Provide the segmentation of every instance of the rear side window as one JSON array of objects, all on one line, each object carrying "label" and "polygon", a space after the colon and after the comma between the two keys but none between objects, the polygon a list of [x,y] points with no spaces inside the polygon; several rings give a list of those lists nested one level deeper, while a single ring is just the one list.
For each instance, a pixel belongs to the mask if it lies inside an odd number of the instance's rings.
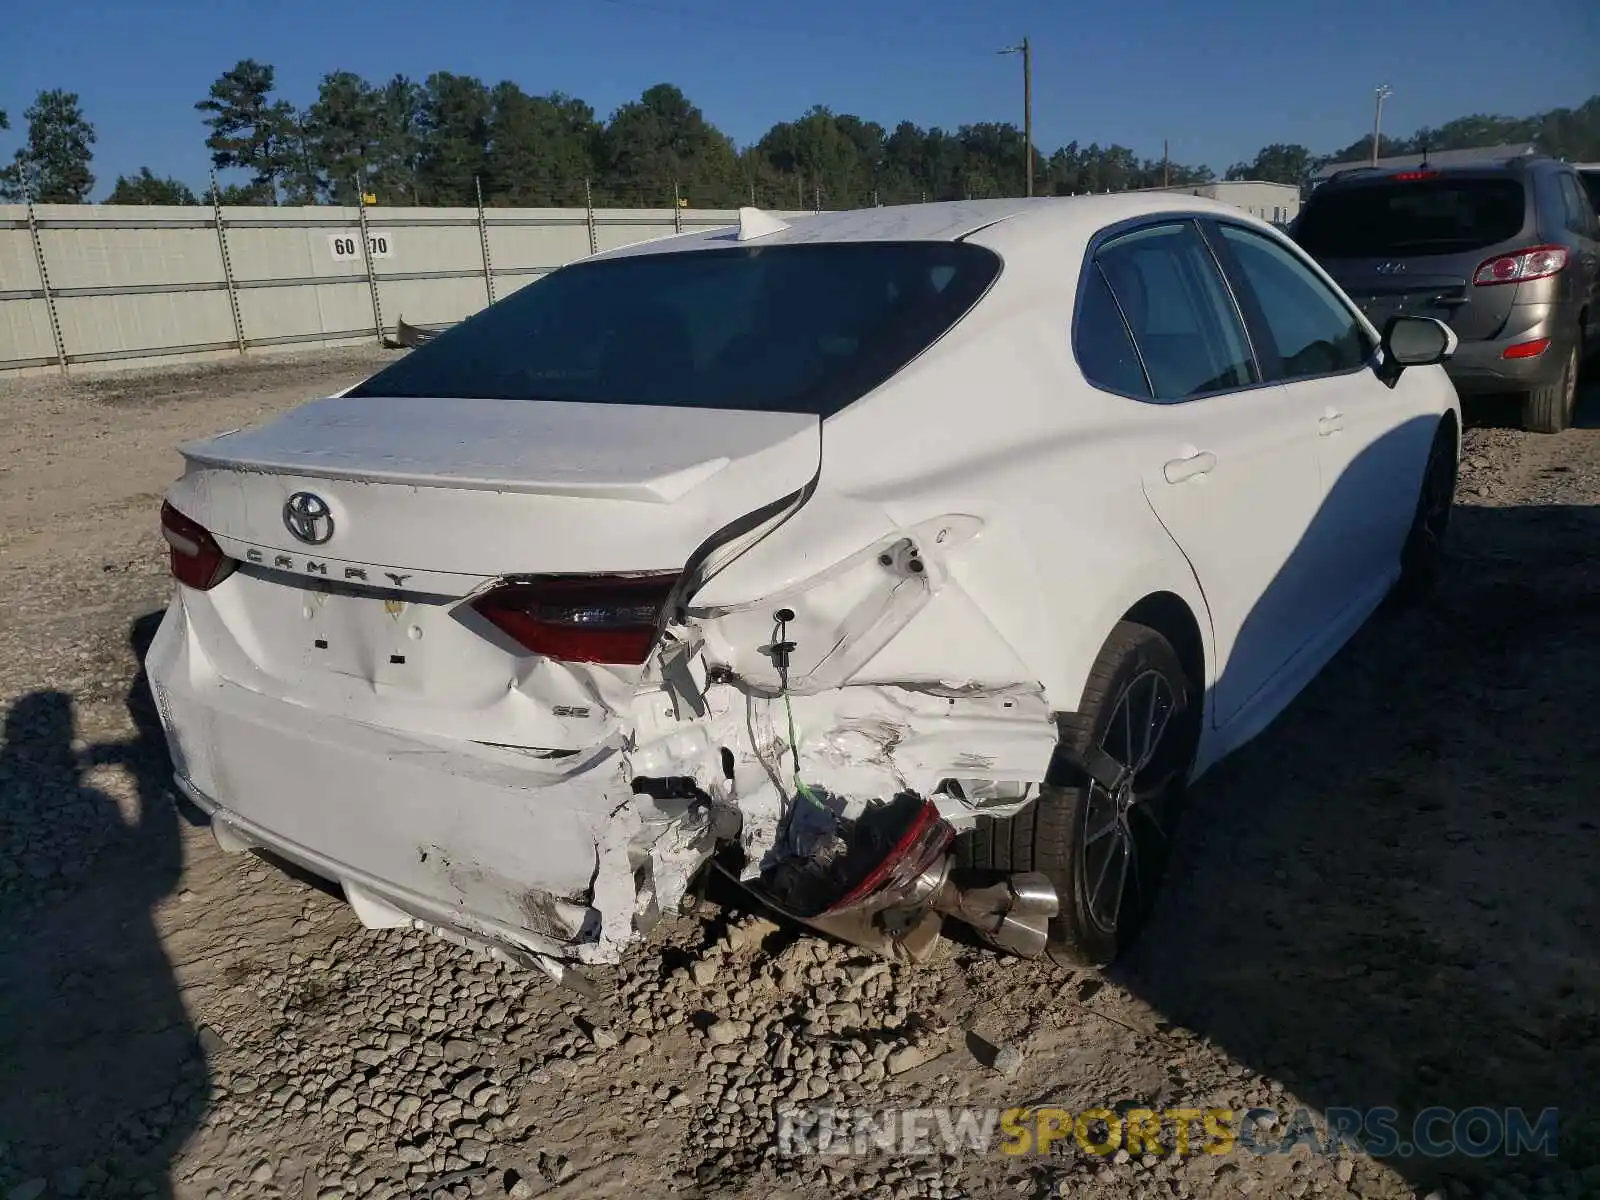
[{"label": "rear side window", "polygon": [[1518,237],[1526,220],[1526,196],[1522,181],[1509,177],[1450,178],[1437,177],[1423,180],[1375,183],[1319,189],[1309,200],[1296,227],[1296,241],[1316,258],[1384,257],[1463,253],[1487,248]]},{"label": "rear side window", "polygon": [[1127,327],[1102,273],[1097,265],[1091,265],[1079,304],[1074,329],[1074,350],[1084,376],[1091,383],[1116,392],[1147,399],[1151,398],[1151,391]]},{"label": "rear side window", "polygon": [[1569,231],[1584,237],[1596,237],[1597,219],[1590,198],[1576,177],[1563,175],[1559,180],[1566,216],[1565,224]]},{"label": "rear side window", "polygon": [[887,379],[944,334],[977,300],[1000,272],[1000,260],[992,252],[963,242],[785,244],[652,254],[576,263],[552,273],[447,331],[354,389],[351,395],[378,397],[462,397],[801,412],[828,417]]},{"label": "rear side window", "polygon": [[1367,334],[1348,306],[1317,276],[1289,251],[1260,234],[1224,223],[1218,229],[1249,289],[1258,303],[1262,319],[1273,342],[1279,360],[1276,380],[1287,381],[1355,370],[1364,364],[1370,351]]},{"label": "rear side window", "polygon": [[1592,210],[1600,214],[1600,170],[1580,172],[1580,176],[1586,189]]},{"label": "rear side window", "polygon": [[1208,249],[1192,221],[1141,229],[1106,242],[1095,256],[1134,340],[1155,400],[1173,402],[1255,383],[1257,376],[1242,322]]}]

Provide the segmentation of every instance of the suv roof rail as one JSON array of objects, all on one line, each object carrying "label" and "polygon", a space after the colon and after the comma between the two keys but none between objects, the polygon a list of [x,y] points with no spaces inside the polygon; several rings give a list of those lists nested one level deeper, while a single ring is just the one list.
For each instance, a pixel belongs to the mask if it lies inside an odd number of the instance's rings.
[{"label": "suv roof rail", "polygon": [[1544,159],[1550,156],[1529,142],[1517,142],[1497,145],[1451,149],[1422,148],[1417,152],[1384,158],[1373,164],[1365,160],[1323,164],[1313,175],[1313,183],[1319,185],[1338,178],[1359,177],[1358,172],[1367,174],[1422,169],[1439,170],[1454,168],[1519,165],[1534,159]]}]

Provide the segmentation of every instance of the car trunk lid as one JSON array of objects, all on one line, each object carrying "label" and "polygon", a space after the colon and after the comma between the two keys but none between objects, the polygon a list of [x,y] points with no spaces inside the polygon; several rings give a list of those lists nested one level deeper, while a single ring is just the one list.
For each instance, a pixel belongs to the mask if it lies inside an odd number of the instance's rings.
[{"label": "car trunk lid", "polygon": [[[192,479],[185,511],[215,535],[276,552],[428,572],[487,576],[523,572],[584,572],[677,567],[716,528],[808,483],[820,466],[820,420],[809,414],[487,399],[332,397],[303,406],[266,425],[182,446]],[[295,536],[284,516],[288,499],[307,491],[328,507],[329,531],[316,542]]]}]

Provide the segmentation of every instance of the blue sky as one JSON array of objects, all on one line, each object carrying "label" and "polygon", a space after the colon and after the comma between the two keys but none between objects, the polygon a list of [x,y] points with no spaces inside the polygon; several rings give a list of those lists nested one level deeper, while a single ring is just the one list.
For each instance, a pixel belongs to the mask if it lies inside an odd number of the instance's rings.
[{"label": "blue sky", "polygon": [[1046,150],[1069,140],[1119,142],[1155,158],[1168,138],[1174,160],[1222,168],[1272,141],[1299,141],[1322,153],[1348,143],[1370,129],[1373,86],[1391,84],[1384,129],[1399,133],[1475,111],[1516,115],[1579,102],[1600,89],[1600,4],[1589,0],[1283,0],[812,0],[806,5],[729,4],[724,0],[389,0],[374,4],[293,0],[6,0],[0,51],[0,101],[14,127],[0,136],[0,159],[20,142],[22,112],[43,87],[76,90],[98,131],[95,196],[103,196],[118,174],[146,165],[199,186],[208,164],[196,102],[218,74],[244,56],[274,64],[281,94],[298,104],[309,103],[322,74],[342,67],[379,81],[399,71],[420,79],[435,69],[515,81],[532,93],[562,90],[589,101],[603,117],[656,81],[674,82],[740,145],[817,102],[890,125],[905,118],[926,126],[1021,118],[1021,61],[992,53],[1027,33],[1034,45],[1036,142]]}]

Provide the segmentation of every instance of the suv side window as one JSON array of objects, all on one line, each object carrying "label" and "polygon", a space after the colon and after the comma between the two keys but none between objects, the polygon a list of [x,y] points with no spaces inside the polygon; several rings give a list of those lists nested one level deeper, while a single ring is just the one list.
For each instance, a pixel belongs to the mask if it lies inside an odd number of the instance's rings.
[{"label": "suv side window", "polygon": [[1559,178],[1566,218],[1565,223],[1568,231],[1590,239],[1597,237],[1595,214],[1589,203],[1583,187],[1573,176],[1563,174]]},{"label": "suv side window", "polygon": [[1259,377],[1242,321],[1208,248],[1192,220],[1147,227],[1113,238],[1100,248],[1095,258],[1128,325],[1155,401],[1173,402],[1254,384]]},{"label": "suv side window", "polygon": [[1274,345],[1278,362],[1277,371],[1268,370],[1269,382],[1282,382],[1361,369],[1373,352],[1370,337],[1351,309],[1292,253],[1265,236],[1237,226],[1222,223],[1218,228],[1243,281],[1258,302],[1261,319]]}]

